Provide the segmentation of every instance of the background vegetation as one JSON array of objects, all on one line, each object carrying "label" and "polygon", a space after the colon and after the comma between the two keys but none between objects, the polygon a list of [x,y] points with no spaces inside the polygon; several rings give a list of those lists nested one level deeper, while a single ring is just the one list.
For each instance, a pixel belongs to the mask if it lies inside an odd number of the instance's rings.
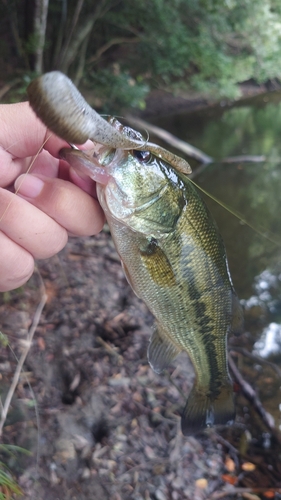
[{"label": "background vegetation", "polygon": [[36,73],[58,69],[68,74],[78,86],[81,82],[84,88],[95,89],[95,106],[106,107],[109,101],[114,111],[127,106],[143,108],[145,96],[154,87],[176,92],[187,92],[192,89],[219,97],[235,98],[239,96],[239,83],[252,79],[259,84],[281,78],[281,4],[279,0],[170,0],[92,0],[0,0],[0,17],[2,21],[0,29],[1,71],[13,86],[18,85],[18,80],[27,82]]}]

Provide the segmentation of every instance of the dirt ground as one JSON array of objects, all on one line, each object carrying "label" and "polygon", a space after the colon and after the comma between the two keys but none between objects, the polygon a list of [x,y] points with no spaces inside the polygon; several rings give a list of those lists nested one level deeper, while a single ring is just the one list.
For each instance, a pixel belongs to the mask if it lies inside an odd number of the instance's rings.
[{"label": "dirt ground", "polygon": [[[140,499],[193,498],[197,487],[197,498],[204,498],[203,489],[195,485],[202,478],[207,480],[209,489],[216,487],[223,469],[223,454],[214,437],[200,441],[194,438],[183,439],[180,429],[180,413],[185,401],[174,384],[186,395],[191,388],[193,376],[189,360],[184,355],[169,371],[171,380],[166,376],[158,376],[148,367],[146,352],[151,331],[152,317],[146,308],[131,291],[124,277],[115,249],[108,233],[103,231],[99,236],[87,239],[71,240],[60,256],[38,264],[48,293],[48,302],[42,315],[9,416],[4,433],[8,441],[33,451],[32,458],[19,458],[16,469],[27,498],[47,499]],[[39,299],[36,274],[24,290],[13,292],[1,306],[2,329],[8,337],[18,355]],[[13,353],[8,349],[1,356],[2,382],[7,388],[16,364]],[[34,399],[37,404],[38,422],[34,410]]]},{"label": "dirt ground", "polygon": [[[45,284],[48,300],[40,320],[4,429],[4,442],[17,445],[32,451],[30,458],[20,454],[3,458],[17,477],[26,499],[51,500],[82,500],[86,499],[109,500],[196,500],[228,498],[227,494],[233,487],[231,483],[244,487],[256,485],[258,470],[243,472],[240,464],[250,460],[237,449],[242,446],[246,425],[241,419],[233,429],[210,430],[195,437],[183,438],[180,428],[180,414],[193,381],[193,371],[189,361],[185,355],[180,356],[163,376],[155,375],[147,363],[146,352],[153,320],[145,305],[139,301],[126,282],[109,233],[105,230],[94,238],[72,239],[58,257],[39,263],[39,269]],[[3,348],[0,359],[2,395],[8,389],[16,364],[15,355],[19,356],[36,308],[40,300],[38,278],[36,274],[24,288],[2,296],[0,311],[2,330],[8,337],[12,348]],[[267,470],[262,487],[279,486],[281,471],[272,466],[272,478]]]}]

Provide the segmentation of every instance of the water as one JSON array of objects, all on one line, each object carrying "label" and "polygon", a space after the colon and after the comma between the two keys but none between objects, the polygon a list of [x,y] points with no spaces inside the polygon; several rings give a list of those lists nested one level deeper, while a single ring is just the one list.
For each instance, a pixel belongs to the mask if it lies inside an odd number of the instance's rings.
[{"label": "water", "polygon": [[[281,354],[281,109],[281,94],[277,92],[248,100],[230,108],[219,106],[201,112],[171,116],[157,120],[157,125],[166,129],[170,132],[200,149],[217,160],[205,168],[194,180],[208,192],[240,214],[245,218],[256,231],[232,215],[212,200],[205,198],[216,221],[225,242],[231,273],[236,290],[245,308],[245,333],[238,339],[230,339],[230,344],[235,347],[248,349],[257,357],[251,360],[240,353],[238,357],[239,367],[245,379],[251,383],[257,392],[265,408],[274,418],[276,427],[281,430],[281,396],[280,392]],[[240,155],[265,155],[266,160],[258,163],[243,162],[228,164],[220,159]],[[249,407],[245,405],[245,399],[238,398],[238,421],[249,426]],[[273,362],[274,366],[262,363],[262,359]],[[197,162],[191,162],[193,169]],[[256,431],[250,426],[252,433]]]}]

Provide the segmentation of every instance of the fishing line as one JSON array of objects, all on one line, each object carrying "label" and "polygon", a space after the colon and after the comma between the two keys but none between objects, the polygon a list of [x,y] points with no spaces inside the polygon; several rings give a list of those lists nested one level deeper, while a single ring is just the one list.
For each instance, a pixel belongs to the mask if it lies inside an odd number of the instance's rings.
[{"label": "fishing line", "polygon": [[[40,147],[38,151],[35,155],[31,162],[20,183],[14,194],[17,195],[18,192],[24,181],[27,174],[29,174],[33,166],[35,161],[43,149],[45,145],[50,138],[53,134],[49,134],[49,136],[48,136]],[[0,222],[2,221],[4,217],[11,205],[13,201],[13,199],[11,199],[0,218]]]},{"label": "fishing line", "polygon": [[274,234],[261,226],[261,230],[255,225],[250,222],[246,219],[244,217],[241,213],[231,208],[226,204],[218,199],[192,180],[191,178],[187,178],[193,185],[223,208],[229,212],[241,222],[249,227],[255,231],[256,233],[270,241],[272,243],[276,244],[277,246],[281,246],[280,240],[276,239]]}]

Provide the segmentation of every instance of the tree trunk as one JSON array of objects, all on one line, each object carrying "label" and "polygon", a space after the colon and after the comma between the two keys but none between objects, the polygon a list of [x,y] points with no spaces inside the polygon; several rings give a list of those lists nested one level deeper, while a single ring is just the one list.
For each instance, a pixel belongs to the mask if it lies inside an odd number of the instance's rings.
[{"label": "tree trunk", "polygon": [[[54,67],[58,69],[62,69],[62,61],[64,61],[65,57],[66,57],[69,45],[73,36],[74,31],[78,22],[81,11],[83,7],[84,1],[85,0],[78,0],[76,6],[74,14],[70,25],[65,42],[62,44],[59,53],[57,50],[57,54],[55,59],[54,60]],[[64,29],[62,29],[60,36],[62,42],[64,34]],[[64,19],[64,25],[66,20],[67,19]],[[64,28],[64,26],[61,27]]]},{"label": "tree trunk", "polygon": [[100,0],[96,7],[95,11],[90,15],[88,17],[82,26],[77,27],[71,40],[69,41],[67,40],[68,43],[67,52],[65,52],[59,69],[65,73],[68,73],[69,66],[70,66],[77,56],[80,48],[86,38],[90,36],[92,30],[95,23],[97,19],[103,15],[102,11],[105,4],[106,4],[107,0]]},{"label": "tree trunk", "polygon": [[35,59],[34,68],[37,73],[40,74],[43,72],[43,56],[45,41],[47,20],[49,0],[36,0],[35,4],[34,25],[34,35],[36,46],[35,53],[34,51]]},{"label": "tree trunk", "polygon": [[90,37],[90,32],[87,37],[84,40],[82,44],[78,65],[75,76],[73,81],[74,81],[75,86],[78,87],[83,76],[85,66],[86,56],[87,49]]},{"label": "tree trunk", "polygon": [[56,40],[54,51],[50,58],[48,66],[51,69],[58,69],[60,61],[62,49],[65,30],[65,28],[67,20],[67,0],[62,0],[61,5],[61,14],[59,28],[58,26]]}]

